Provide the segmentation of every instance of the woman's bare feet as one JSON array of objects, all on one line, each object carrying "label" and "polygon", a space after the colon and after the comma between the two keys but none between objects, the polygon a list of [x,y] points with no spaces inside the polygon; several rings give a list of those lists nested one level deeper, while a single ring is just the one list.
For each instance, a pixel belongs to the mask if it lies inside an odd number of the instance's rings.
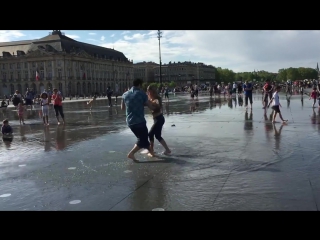
[{"label": "woman's bare feet", "polygon": [[170,155],[171,153],[170,149],[169,151],[166,151],[162,154],[166,155]]},{"label": "woman's bare feet", "polygon": [[283,120],[283,124],[287,123],[289,121],[287,120]]}]

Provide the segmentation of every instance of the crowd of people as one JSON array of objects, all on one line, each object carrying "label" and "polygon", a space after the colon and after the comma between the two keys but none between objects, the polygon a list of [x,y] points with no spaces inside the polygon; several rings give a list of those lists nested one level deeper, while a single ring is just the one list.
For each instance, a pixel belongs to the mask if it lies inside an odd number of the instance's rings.
[{"label": "crowd of people", "polygon": [[[154,87],[149,85],[146,92],[142,90],[142,80],[134,79],[132,88],[125,91],[122,96],[121,109],[126,111],[126,121],[128,126],[136,137],[137,141],[132,150],[128,153],[127,157],[135,162],[139,161],[135,158],[135,153],[142,148],[149,150],[147,153],[149,157],[155,157],[154,146],[155,138],[163,147],[165,156],[172,153],[162,136],[162,130],[165,120],[163,113],[163,100],[159,93],[169,102],[169,88],[165,86],[158,90]],[[253,101],[253,91],[261,90],[262,94],[262,106],[266,116],[267,110],[271,105],[273,113],[272,123],[276,123],[276,117],[279,116],[283,124],[289,120],[283,118],[280,110],[281,106],[279,95],[284,86],[286,94],[292,94],[292,91],[288,91],[289,83],[283,86],[267,80],[261,89],[254,86],[251,82],[247,81],[243,83],[230,83],[226,85],[214,84],[209,87],[210,98],[214,95],[220,97],[221,93],[225,97],[232,98],[238,95],[244,98],[244,105],[246,109],[252,111]],[[52,93],[45,91],[38,97],[42,112],[42,117],[44,126],[49,126],[49,107],[52,103],[58,125],[65,124],[65,119],[62,105],[63,97],[60,91],[55,88]],[[25,124],[24,117],[25,111],[28,106],[32,109],[34,102],[34,96],[31,90],[27,89],[27,92],[22,96],[17,90],[11,100],[16,109],[21,126]],[[3,120],[2,130],[3,138],[12,138],[13,130],[9,123],[9,119]],[[313,87],[312,93],[308,94],[313,101],[313,107],[315,107],[317,99],[320,110],[320,93],[319,89],[320,83]],[[148,130],[144,113],[145,105],[150,109],[153,117],[153,124],[149,132]],[[197,85],[190,85],[188,91],[192,100],[199,97],[199,89]],[[91,110],[97,97],[95,95],[87,104]],[[108,89],[109,94],[108,98],[110,107],[112,107],[111,97],[114,92]],[[303,90],[304,85],[298,85],[298,90],[302,95],[306,93]],[[4,99],[1,104],[8,106],[9,102]],[[120,95],[117,91],[116,96]]]}]

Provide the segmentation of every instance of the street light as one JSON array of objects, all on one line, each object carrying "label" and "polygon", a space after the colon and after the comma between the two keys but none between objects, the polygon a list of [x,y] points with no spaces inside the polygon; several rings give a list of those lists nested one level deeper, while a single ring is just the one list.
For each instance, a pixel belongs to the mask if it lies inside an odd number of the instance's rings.
[{"label": "street light", "polygon": [[162,79],[161,64],[162,66],[161,57],[161,53],[160,40],[162,37],[162,33],[159,29],[157,35],[159,42],[159,54],[160,68],[159,67],[160,73],[160,79],[159,77],[160,85],[160,89],[162,89]]}]

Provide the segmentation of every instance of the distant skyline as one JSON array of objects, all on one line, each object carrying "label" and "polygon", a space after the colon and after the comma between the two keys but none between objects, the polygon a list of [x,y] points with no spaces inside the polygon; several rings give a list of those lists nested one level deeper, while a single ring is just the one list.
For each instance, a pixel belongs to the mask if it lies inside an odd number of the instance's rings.
[{"label": "distant skyline", "polygon": [[[200,62],[217,67],[227,68],[237,72],[250,72],[256,70],[263,70],[276,73],[280,68],[299,67],[305,67],[316,68],[317,62],[320,62],[320,30],[265,30],[245,31],[221,30],[217,31],[211,30],[202,31],[190,30],[162,30],[161,47],[162,63],[191,61],[192,62]],[[157,30],[129,30],[61,30],[67,36],[79,41],[114,49],[124,53],[127,58],[132,59],[135,63],[143,61],[151,61],[159,63],[158,41],[157,36]],[[36,39],[44,37],[49,34],[53,30],[0,30],[0,42],[4,42]]]}]

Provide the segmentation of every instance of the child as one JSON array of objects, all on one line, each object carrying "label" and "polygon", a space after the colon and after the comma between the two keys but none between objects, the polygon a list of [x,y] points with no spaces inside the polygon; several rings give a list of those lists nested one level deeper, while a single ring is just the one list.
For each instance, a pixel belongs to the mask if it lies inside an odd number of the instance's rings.
[{"label": "child", "polygon": [[312,97],[313,101],[314,99],[313,108],[315,108],[315,105],[317,97],[317,89],[315,88],[312,89],[314,90],[310,93],[310,96],[309,101]]},{"label": "child", "polygon": [[92,109],[92,107],[97,97],[95,94],[92,100],[91,98],[91,100],[87,102],[87,105],[90,106],[90,112]]},{"label": "child", "polygon": [[10,137],[12,136],[13,132],[12,128],[9,124],[8,120],[6,118],[4,121],[3,119],[3,124],[1,129],[3,136],[3,138]]},{"label": "child", "polygon": [[17,107],[18,115],[20,122],[20,126],[21,124],[22,122],[24,126],[25,123],[24,122],[24,116],[25,108],[22,102],[19,102],[18,106]]},{"label": "child", "polygon": [[45,126],[49,126],[48,120],[49,110],[49,103],[48,94],[44,92],[40,95],[41,99],[40,103],[42,107],[42,113],[43,121]]},{"label": "child", "polygon": [[286,123],[289,120],[284,120],[281,113],[280,108],[281,107],[282,107],[280,103],[279,96],[278,94],[281,89],[281,87],[279,86],[277,86],[272,98],[270,99],[270,103],[268,105],[268,109],[271,103],[273,103],[272,110],[273,108],[274,112],[272,123],[273,123],[277,122],[275,120],[278,113],[279,113],[280,119],[284,122],[282,123]]}]

